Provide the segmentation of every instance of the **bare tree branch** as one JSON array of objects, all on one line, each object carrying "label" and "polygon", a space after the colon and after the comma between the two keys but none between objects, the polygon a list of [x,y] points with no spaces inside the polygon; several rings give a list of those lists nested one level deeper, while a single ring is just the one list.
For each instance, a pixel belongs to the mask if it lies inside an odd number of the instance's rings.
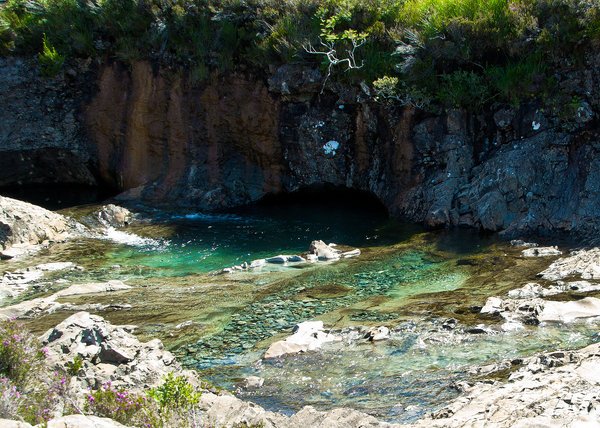
[{"label": "bare tree branch", "polygon": [[319,39],[320,43],[324,50],[318,50],[310,43],[303,46],[306,52],[312,54],[325,56],[328,62],[327,73],[321,89],[321,95],[323,92],[327,81],[331,75],[333,67],[342,64],[346,64],[346,71],[353,69],[359,69],[363,67],[365,61],[361,61],[360,65],[356,63],[355,53],[357,49],[366,43],[366,39],[351,39],[352,48],[346,50],[348,56],[341,59],[338,55],[337,49],[334,41],[328,42]]}]

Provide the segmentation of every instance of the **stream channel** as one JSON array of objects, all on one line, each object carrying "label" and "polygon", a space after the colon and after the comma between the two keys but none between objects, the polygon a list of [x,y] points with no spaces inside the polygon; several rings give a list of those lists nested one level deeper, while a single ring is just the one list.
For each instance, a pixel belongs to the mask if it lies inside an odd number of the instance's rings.
[{"label": "stream channel", "polygon": [[[56,245],[28,260],[0,263],[4,271],[44,262],[73,261],[85,270],[49,274],[42,285],[21,299],[55,292],[69,282],[120,280],[134,287],[130,290],[102,295],[71,297],[65,300],[74,304],[95,303],[131,306],[98,312],[114,324],[138,324],[137,335],[144,341],[158,336],[186,367],[198,369],[202,377],[268,409],[289,414],[309,404],[323,410],[347,405],[391,422],[410,422],[440,407],[458,395],[455,382],[474,378],[468,368],[551,350],[582,347],[596,340],[597,323],[527,326],[515,331],[502,331],[501,320],[477,314],[488,296],[501,295],[530,281],[555,258],[522,258],[518,249],[492,236],[484,236],[465,230],[432,232],[390,220],[375,200],[352,194],[332,195],[328,194],[276,201],[224,214],[180,213],[151,210],[142,215],[145,220],[113,236],[116,240],[79,240]],[[276,266],[256,271],[221,274],[222,268],[273,255],[304,253],[315,238],[362,249],[361,256],[332,263],[303,264],[292,267]],[[326,328],[344,332],[342,341],[328,344],[318,351],[271,360],[261,358],[269,344],[290,335],[294,324],[309,320],[323,320]],[[393,331],[390,339],[372,344],[357,334],[358,327],[386,325]],[[27,322],[32,331],[43,332],[70,314],[59,312]],[[250,375],[265,378],[263,388],[245,389],[238,385]],[[90,205],[63,211],[76,216],[92,211]],[[457,320],[457,328],[449,330],[444,322],[450,318]]]}]

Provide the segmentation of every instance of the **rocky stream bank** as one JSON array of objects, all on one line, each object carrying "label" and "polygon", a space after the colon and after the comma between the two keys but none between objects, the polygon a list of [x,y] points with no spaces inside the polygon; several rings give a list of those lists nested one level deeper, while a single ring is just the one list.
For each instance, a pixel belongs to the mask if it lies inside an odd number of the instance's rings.
[{"label": "rocky stream bank", "polygon": [[[81,367],[69,380],[69,389],[80,399],[89,391],[107,382],[135,391],[154,386],[169,372],[181,374],[203,391],[198,408],[200,417],[197,426],[332,427],[380,427],[547,426],[599,426],[600,408],[600,379],[597,368],[600,363],[600,349],[597,343],[579,350],[557,350],[528,357],[493,362],[488,365],[470,367],[470,378],[452,385],[460,394],[441,408],[410,424],[390,424],[353,409],[340,408],[324,412],[308,406],[290,416],[268,411],[260,406],[207,386],[194,371],[184,370],[173,354],[158,339],[142,342],[134,336],[135,325],[116,326],[89,312],[107,309],[93,302],[97,295],[127,292],[132,288],[119,280],[102,283],[82,283],[70,285],[51,295],[0,308],[0,316],[25,319],[31,319],[60,310],[74,313],[40,336],[48,349],[47,370],[63,369],[78,356],[82,362]],[[568,253],[565,249],[542,247],[515,241],[513,245],[530,247],[522,250],[522,257],[549,258],[546,268],[539,273],[536,283],[517,284],[504,295],[490,298],[479,309],[482,317],[478,325],[463,324],[455,319],[442,320],[421,337],[420,341],[449,343],[469,336],[495,334],[501,331],[518,331],[526,326],[558,323],[568,327],[571,323],[594,322],[600,315],[600,300],[593,296],[600,286],[600,248],[582,249]],[[84,219],[84,224],[46,210],[3,197],[0,201],[0,213],[5,233],[0,241],[6,257],[27,257],[41,245],[88,236],[104,237],[105,228],[120,227],[132,221],[132,214],[116,206],[108,206]],[[289,355],[300,352],[312,352],[331,343],[342,344],[341,353],[346,345],[367,340],[376,345],[403,334],[403,327],[395,325],[337,330],[328,328],[321,322],[312,321],[299,324],[291,337],[271,344],[263,359],[279,359],[284,365]],[[57,275],[55,281],[60,281],[61,270],[78,268],[72,262],[58,265],[41,265],[25,271],[4,274],[2,286],[7,295],[15,295],[27,289],[27,278],[40,279],[40,275]],[[71,415],[55,418],[47,424],[51,427],[120,427],[117,422],[92,416]],[[90,295],[88,306],[69,303],[61,299],[80,295]],[[245,388],[262,388],[261,378],[247,378]],[[331,253],[335,248],[317,243],[311,249]],[[28,427],[23,422],[2,421],[3,426]],[[13,254],[10,249],[15,247],[26,251]]]}]

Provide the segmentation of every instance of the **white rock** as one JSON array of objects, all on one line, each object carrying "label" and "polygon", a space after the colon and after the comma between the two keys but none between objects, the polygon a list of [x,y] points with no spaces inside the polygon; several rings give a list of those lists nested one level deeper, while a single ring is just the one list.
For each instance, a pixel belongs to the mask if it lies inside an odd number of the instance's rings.
[{"label": "white rock", "polygon": [[243,385],[245,389],[257,389],[263,386],[265,379],[257,376],[249,376],[244,379],[244,381]]},{"label": "white rock", "polygon": [[250,263],[249,268],[253,269],[262,267],[263,266],[267,263],[265,259],[257,259],[255,260],[254,260]]},{"label": "white rock", "polygon": [[387,327],[383,326],[378,326],[380,327],[373,328],[369,330],[366,336],[370,341],[377,341],[386,340],[390,338],[390,331]]},{"label": "white rock", "polygon": [[575,320],[600,316],[600,299],[592,297],[587,297],[581,300],[566,302],[559,302],[549,301],[545,302],[543,310],[538,316],[539,322],[573,322]]},{"label": "white rock", "polygon": [[265,354],[265,358],[275,358],[283,355],[309,351],[320,348],[325,343],[337,340],[336,336],[324,332],[324,326],[322,321],[306,321],[295,326],[293,330],[294,334],[283,340],[273,343],[268,349]]},{"label": "white rock", "polygon": [[356,249],[345,252],[344,252],[340,255],[344,258],[350,258],[359,256],[361,253],[360,249]]},{"label": "white rock", "polygon": [[550,247],[539,247],[529,248],[522,251],[522,257],[538,257],[553,256],[560,255],[563,253],[555,246]]},{"label": "white rock", "polygon": [[502,299],[498,297],[491,297],[487,299],[485,304],[483,308],[481,309],[480,313],[485,314],[487,313],[492,314],[501,312],[503,309],[503,303],[504,303]]}]

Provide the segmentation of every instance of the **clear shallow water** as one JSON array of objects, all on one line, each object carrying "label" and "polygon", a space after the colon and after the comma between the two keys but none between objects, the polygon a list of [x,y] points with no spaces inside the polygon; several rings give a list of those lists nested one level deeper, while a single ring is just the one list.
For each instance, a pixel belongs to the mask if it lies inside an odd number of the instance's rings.
[{"label": "clear shallow water", "polygon": [[[120,279],[135,287],[130,292],[70,298],[72,303],[131,304],[131,310],[99,312],[115,324],[139,324],[142,338],[160,337],[185,365],[199,369],[202,375],[216,384],[234,390],[242,377],[256,375],[266,378],[263,389],[239,392],[242,396],[277,411],[293,412],[308,404],[324,409],[343,405],[357,408],[391,421],[409,421],[442,405],[457,394],[451,383],[469,377],[467,367],[547,350],[579,347],[591,342],[598,325],[579,324],[568,328],[552,326],[530,328],[522,332],[487,335],[463,335],[440,332],[440,322],[449,317],[459,318],[459,325],[495,324],[474,314],[471,306],[483,304],[488,296],[501,294],[534,279],[549,261],[518,258],[518,251],[495,240],[464,231],[427,233],[416,227],[390,221],[380,209],[364,199],[321,199],[252,208],[229,214],[176,213],[152,212],[153,223],[126,229],[154,240],[131,245],[87,240],[56,246],[36,257],[35,263],[70,260],[85,267],[85,271],[56,274],[75,282]],[[289,334],[294,323],[321,318],[329,328],[341,329],[362,325],[405,326],[396,332],[392,340],[373,345],[360,340],[329,345],[320,351],[269,362],[259,360],[270,343]],[[330,264],[265,273],[213,274],[225,267],[269,255],[303,253],[314,238],[359,247],[362,251],[361,257]],[[42,331],[69,315],[59,313],[32,322],[32,327]],[[49,294],[61,286],[50,284],[45,288]],[[11,271],[18,263],[1,265]]]}]

